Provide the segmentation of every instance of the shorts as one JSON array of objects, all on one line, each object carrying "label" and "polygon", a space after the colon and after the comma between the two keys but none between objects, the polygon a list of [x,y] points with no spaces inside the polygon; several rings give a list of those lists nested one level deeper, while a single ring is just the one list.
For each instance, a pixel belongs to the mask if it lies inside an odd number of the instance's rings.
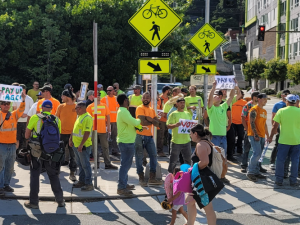
[{"label": "shorts", "polygon": [[173,205],[172,209],[176,211],[177,211],[184,205]]},{"label": "shorts", "polygon": [[25,139],[25,134],[27,122],[18,122],[17,125],[17,140],[19,141],[23,139]]}]

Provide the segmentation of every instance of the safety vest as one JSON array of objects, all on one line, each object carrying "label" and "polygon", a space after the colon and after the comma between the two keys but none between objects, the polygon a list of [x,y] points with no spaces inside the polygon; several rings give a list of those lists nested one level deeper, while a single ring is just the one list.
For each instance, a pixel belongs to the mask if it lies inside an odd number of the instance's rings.
[{"label": "safety vest", "polygon": [[[83,138],[84,134],[83,132],[82,134],[82,124],[84,120],[84,119],[88,117],[92,119],[92,118],[89,114],[85,116],[83,117],[85,118],[81,119],[81,121],[76,125],[78,126],[74,126],[73,134],[71,134],[75,137]],[[91,130],[89,137],[92,137],[92,127]]]},{"label": "safety vest", "polygon": [[[109,108],[109,105],[108,96],[105,96],[106,102],[107,107]],[[110,109],[110,113],[112,113],[116,114],[118,109],[118,108],[117,106],[115,110],[117,111],[111,110]],[[116,99],[115,98],[115,100],[116,100]]]},{"label": "safety vest", "polygon": [[[45,116],[46,118],[46,115],[40,114],[35,114],[37,115],[39,119],[36,125],[36,129],[34,128],[32,132],[34,138],[35,138],[40,134],[42,126],[42,120]],[[57,125],[58,127],[59,125],[59,118],[55,116],[55,122]],[[48,114],[47,116],[49,116]]]},{"label": "safety vest", "polygon": [[142,104],[143,104],[142,99],[142,95],[137,96],[134,94],[132,95],[130,95],[129,98],[129,107],[135,107],[135,108]]},{"label": "safety vest", "polygon": [[[105,120],[106,118],[104,114],[102,117],[101,113],[101,109],[105,109],[105,105],[97,105],[97,120]],[[92,111],[92,112],[94,116],[94,106],[91,107]]]}]

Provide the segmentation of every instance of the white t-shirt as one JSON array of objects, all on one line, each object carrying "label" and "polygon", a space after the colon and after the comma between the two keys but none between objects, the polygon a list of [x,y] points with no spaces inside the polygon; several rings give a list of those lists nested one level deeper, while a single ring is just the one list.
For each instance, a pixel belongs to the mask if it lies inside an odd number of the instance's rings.
[{"label": "white t-shirt", "polygon": [[31,117],[36,114],[36,110],[38,102],[37,102],[33,104],[29,111],[27,115],[30,117]]},{"label": "white t-shirt", "polygon": [[[24,114],[27,114],[28,116],[28,113],[34,103],[33,104],[33,100],[30,96],[26,95],[25,102],[25,107]],[[19,118],[18,122],[27,122],[27,117],[25,118]],[[20,102],[14,102],[13,105],[14,107],[19,108],[20,104]]]}]

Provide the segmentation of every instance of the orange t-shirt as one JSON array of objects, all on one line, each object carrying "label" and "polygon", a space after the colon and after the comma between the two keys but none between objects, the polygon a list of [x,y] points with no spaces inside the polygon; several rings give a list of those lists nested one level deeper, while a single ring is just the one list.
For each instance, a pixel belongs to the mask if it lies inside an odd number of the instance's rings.
[{"label": "orange t-shirt", "polygon": [[249,112],[248,130],[248,136],[254,136],[254,133],[251,127],[250,122],[250,113],[255,110],[257,114],[255,122],[256,129],[259,137],[264,138],[265,138],[265,126],[267,118],[267,112],[266,110],[261,108],[257,105],[251,108]]},{"label": "orange t-shirt", "polygon": [[117,102],[117,97],[115,96],[112,97],[106,96],[105,97],[101,99],[101,103],[104,103],[107,107],[108,105],[108,108],[110,112],[110,122],[117,122],[117,112],[119,108],[119,104]]},{"label": "orange t-shirt", "polygon": [[[49,99],[52,103],[53,107],[51,111],[51,114],[54,115],[56,114],[57,109],[60,104],[60,102],[56,99],[52,97]],[[45,100],[44,98],[40,100],[39,99],[37,106],[37,113],[40,113],[42,110],[42,104]]]},{"label": "orange t-shirt", "polygon": [[70,105],[65,103],[59,105],[56,112],[56,116],[61,120],[61,134],[72,134],[74,125],[77,118],[77,114],[75,110],[75,108],[76,104],[74,103]]},{"label": "orange t-shirt", "polygon": [[235,124],[242,124],[242,120],[241,116],[243,108],[247,103],[248,102],[242,99],[239,100],[232,105],[232,110],[231,108],[232,116],[232,123]]},{"label": "orange t-shirt", "polygon": [[[169,99],[168,97],[164,97],[162,93],[160,96],[161,100],[162,98],[163,100],[164,105]],[[160,120],[160,121],[165,122],[167,121],[167,118],[162,116]]]},{"label": "orange t-shirt", "polygon": [[[6,115],[7,114],[0,111],[0,123],[2,126],[0,129],[0,143],[5,144],[13,144],[17,142],[16,138],[17,136],[17,122],[19,118],[23,115],[25,108],[25,102],[21,102],[21,103],[18,109],[12,112],[11,113],[9,120],[5,120],[5,119]],[[4,120],[6,121],[2,124],[3,121]]]},{"label": "orange t-shirt", "polygon": [[[146,116],[148,116],[152,118],[156,117],[156,113],[155,113],[154,109],[149,106],[150,107],[146,107],[143,105],[141,105],[136,108],[136,117],[137,119],[139,115]],[[150,125],[146,127],[149,129],[144,128],[142,132],[139,132],[137,129],[136,133],[140,135],[147,136],[152,136],[152,126],[154,125]]]},{"label": "orange t-shirt", "polygon": [[[106,133],[106,127],[107,115],[110,115],[110,112],[106,104],[101,103],[97,105],[97,133]],[[87,111],[93,118],[94,121],[94,102],[87,107]]]}]

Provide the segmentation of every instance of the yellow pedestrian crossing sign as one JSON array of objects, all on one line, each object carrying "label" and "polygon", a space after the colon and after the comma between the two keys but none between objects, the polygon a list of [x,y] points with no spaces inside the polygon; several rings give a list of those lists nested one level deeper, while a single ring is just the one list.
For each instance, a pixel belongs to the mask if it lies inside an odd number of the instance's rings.
[{"label": "yellow pedestrian crossing sign", "polygon": [[207,74],[215,75],[217,71],[217,65],[210,65],[200,64],[196,64],[195,67],[195,73],[196,75]]},{"label": "yellow pedestrian crossing sign", "polygon": [[170,74],[171,72],[171,68],[170,59],[148,59],[142,58],[144,59],[139,59],[138,67],[139,69],[139,74]]},{"label": "yellow pedestrian crossing sign", "polygon": [[170,33],[182,22],[182,18],[181,18],[162,0],[148,0],[128,21],[131,26],[153,47],[156,47],[161,44]]},{"label": "yellow pedestrian crossing sign", "polygon": [[189,40],[191,44],[193,44],[196,49],[202,54],[205,56],[207,56],[217,48],[224,40],[223,38],[210,24],[206,23],[195,33],[193,37]]}]

